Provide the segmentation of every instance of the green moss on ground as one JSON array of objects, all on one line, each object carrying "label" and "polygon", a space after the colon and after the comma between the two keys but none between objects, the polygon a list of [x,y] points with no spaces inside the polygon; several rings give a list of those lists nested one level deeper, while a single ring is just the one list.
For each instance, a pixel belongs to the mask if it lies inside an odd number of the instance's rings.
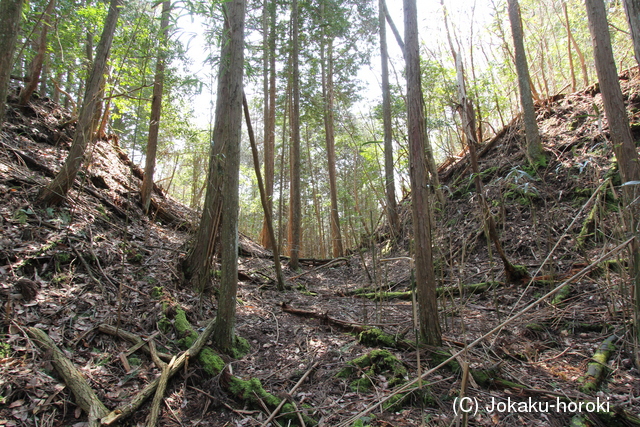
[{"label": "green moss on ground", "polygon": [[410,405],[416,407],[431,407],[436,406],[437,402],[430,389],[427,385],[422,388],[406,393],[401,393],[394,396],[388,400],[382,405],[384,411],[397,412],[401,411],[403,407]]},{"label": "green moss on ground", "polygon": [[561,303],[566,299],[567,299],[571,292],[571,286],[570,284],[566,284],[558,290],[556,294],[551,301],[552,305],[557,305]]},{"label": "green moss on ground", "polygon": [[384,377],[390,388],[405,382],[407,373],[406,369],[398,359],[393,354],[386,350],[375,349],[368,353],[349,362],[348,366],[342,369],[336,376],[349,379],[356,376],[360,377],[352,380],[349,387],[356,392],[369,390],[376,382],[380,376]]},{"label": "green moss on ground", "polygon": [[231,356],[235,359],[240,359],[250,352],[251,348],[250,343],[242,337],[235,335],[234,340],[234,345],[232,349],[232,353]]},{"label": "green moss on ground", "polygon": [[378,328],[371,328],[361,332],[358,336],[358,341],[362,344],[369,347],[374,347],[378,346],[385,347],[396,347],[397,342],[394,336],[387,333]]},{"label": "green moss on ground", "polygon": [[[233,395],[255,407],[259,408],[263,408],[263,404],[272,409],[276,408],[280,404],[281,399],[272,394],[267,392],[263,387],[259,379],[255,378],[251,378],[247,380],[243,380],[237,377],[232,376],[229,380],[229,390]],[[294,426],[298,419],[295,408],[291,403],[285,403],[280,411],[281,417],[287,420]],[[317,421],[303,414],[302,414],[305,424],[309,426],[313,426],[317,425]]]},{"label": "green moss on ground", "polygon": [[[452,356],[448,351],[444,350],[434,350],[429,353],[433,366],[437,366]],[[454,374],[458,374],[462,372],[461,366],[455,359],[450,360],[445,366],[448,369]]]},{"label": "green moss on ground", "polygon": [[157,300],[162,298],[164,294],[164,291],[162,286],[157,286],[153,288],[152,289],[151,294],[150,294],[152,298]]}]

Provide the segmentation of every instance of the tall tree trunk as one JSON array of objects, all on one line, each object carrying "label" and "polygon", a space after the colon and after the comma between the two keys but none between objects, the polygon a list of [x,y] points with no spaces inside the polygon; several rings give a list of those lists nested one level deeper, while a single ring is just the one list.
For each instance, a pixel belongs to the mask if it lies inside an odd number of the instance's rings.
[{"label": "tall tree trunk", "polygon": [[26,105],[33,93],[37,88],[44,62],[47,44],[47,35],[51,22],[52,15],[55,4],[55,0],[49,0],[46,10],[43,14],[43,18],[41,22],[40,36],[38,42],[36,54],[32,61],[29,75],[30,79],[23,90],[20,92],[19,101],[19,105]]},{"label": "tall tree trunk", "polygon": [[223,36],[221,58],[227,59],[220,63],[214,131],[214,143],[222,143],[225,147],[224,156],[212,160],[223,174],[222,194],[219,200],[222,215],[220,233],[221,265],[221,279],[217,313],[213,336],[218,348],[227,353],[231,353],[234,343],[234,338],[238,272],[237,262],[238,252],[239,177],[240,153],[242,118],[242,103],[244,60],[244,26],[245,4],[244,0],[233,0],[222,4],[225,15],[225,31]]},{"label": "tall tree trunk", "polygon": [[99,94],[105,71],[121,7],[121,0],[111,0],[108,13],[100,40],[91,72],[89,77],[72,144],[69,154],[64,164],[52,182],[40,192],[39,198],[44,205],[56,205],[63,201],[72,185],[78,172],[84,162],[85,151],[93,131],[92,127],[95,108],[100,101]]},{"label": "tall tree trunk", "polygon": [[318,236],[320,255],[322,257],[328,256],[325,246],[324,223],[322,219],[320,201],[318,197],[317,182],[311,155],[310,144],[311,137],[310,132],[307,131],[306,143],[308,164],[311,181],[310,183],[314,205],[314,209],[316,217],[317,226],[319,230],[319,238]]},{"label": "tall tree trunk", "polygon": [[517,0],[508,0],[508,5],[509,17],[511,25],[515,51],[515,61],[518,78],[519,90],[525,128],[526,144],[526,153],[529,163],[535,168],[545,162],[545,158],[538,128],[536,121],[535,111],[530,86],[530,79],[526,56],[524,48],[522,27],[519,4]]},{"label": "tall tree trunk", "polygon": [[[325,53],[324,36],[321,47],[322,84],[324,103],[324,113],[325,141],[327,153],[327,161],[330,191],[330,216],[332,251],[333,257],[339,257],[343,256],[343,246],[341,234],[337,197],[336,163],[335,142],[334,117],[334,96],[333,73],[333,47],[331,38],[327,42],[326,55]],[[323,10],[324,2],[321,7]]]},{"label": "tall tree trunk", "polygon": [[[210,287],[210,268],[221,228],[223,201],[223,186],[227,161],[228,137],[222,131],[229,132],[224,121],[228,121],[231,113],[229,103],[231,95],[235,88],[231,86],[235,81],[231,76],[234,70],[230,61],[223,61],[220,65],[218,81],[217,97],[211,148],[210,147],[205,197],[200,224],[194,238],[194,243],[184,260],[182,268],[186,279],[194,289],[202,292]],[[234,36],[238,29],[234,27],[229,27],[228,15],[225,15],[225,28],[223,33],[221,58],[230,58],[232,54],[231,45]],[[240,86],[239,103],[238,107],[240,126],[242,117],[242,86]],[[238,0],[233,0],[233,3],[223,3],[223,10],[230,11],[225,5],[235,4]]]},{"label": "tall tree trunk", "polygon": [[5,119],[6,105],[11,72],[14,64],[14,56],[17,38],[20,28],[20,24],[24,0],[1,0],[0,3],[0,130],[1,130]]},{"label": "tall tree trunk", "polygon": [[393,234],[398,236],[400,232],[400,222],[397,207],[395,189],[392,131],[391,106],[391,100],[388,65],[388,52],[386,38],[385,7],[384,0],[379,0],[379,30],[381,61],[382,85],[383,115],[384,143],[385,183],[386,205],[386,211],[389,224]]},{"label": "tall tree trunk", "polygon": [[405,39],[405,53],[407,88],[407,101],[410,165],[410,175],[412,198],[412,215],[414,234],[414,238],[416,281],[419,310],[421,339],[427,344],[437,346],[441,345],[441,332],[438,313],[436,290],[436,281],[433,264],[430,211],[428,198],[427,179],[427,170],[425,158],[426,139],[421,82],[416,0],[404,0]]},{"label": "tall tree trunk", "polygon": [[158,48],[158,54],[155,73],[150,118],[145,164],[145,170],[141,190],[141,202],[145,212],[149,211],[151,195],[153,188],[153,181],[156,161],[157,145],[162,106],[162,102],[166,53],[169,37],[169,22],[171,5],[169,0],[164,0],[162,4],[161,29],[161,36]]},{"label": "tall tree trunk", "polygon": [[563,1],[562,6],[564,16],[565,20],[565,28],[567,32],[567,47],[569,63],[570,72],[571,80],[571,86],[572,92],[575,92],[577,88],[576,81],[572,50],[572,42],[573,36],[571,31],[566,2]]},{"label": "tall tree trunk", "polygon": [[612,142],[623,184],[623,198],[627,220],[626,225],[629,234],[636,237],[631,244],[631,277],[634,282],[635,296],[635,353],[636,365],[640,367],[640,232],[637,228],[640,224],[640,208],[638,201],[640,194],[640,161],[631,132],[611,45],[605,6],[603,0],[586,0],[587,13],[594,51],[596,70],[600,86],[601,93]]},{"label": "tall tree trunk", "polygon": [[[268,202],[264,185],[261,174],[257,146],[251,123],[248,104],[245,96],[243,92],[243,106],[246,124],[248,131],[255,171],[259,189],[262,206],[264,211],[267,223],[268,233],[270,237],[270,241],[275,242],[275,234],[273,226],[273,220],[271,212],[268,208]],[[274,244],[273,252],[274,264],[276,273],[277,283],[277,287],[279,291],[284,291],[285,289],[284,281],[282,273],[279,252]]]},{"label": "tall tree trunk", "polygon": [[[264,156],[265,186],[269,210],[273,213],[273,198],[275,171],[275,135],[276,113],[276,16],[277,3],[272,0],[269,8],[269,31],[268,46],[264,48],[269,50],[267,56],[269,62],[268,67],[269,71],[268,92],[268,97],[264,98],[268,106],[268,111],[265,110],[265,123]],[[265,216],[263,227],[261,234],[261,241],[263,246],[268,249],[273,249],[275,242],[269,241],[269,235]]]},{"label": "tall tree trunk", "polygon": [[301,200],[300,177],[300,126],[299,122],[300,118],[299,57],[299,23],[298,0],[292,0],[292,57],[293,67],[292,86],[293,98],[291,120],[291,129],[292,137],[290,151],[290,197],[288,233],[288,239],[290,259],[290,268],[296,271],[299,267],[299,259],[301,243]]},{"label": "tall tree trunk", "polygon": [[630,28],[631,36],[634,48],[634,55],[637,63],[640,65],[640,0],[623,0],[623,2],[628,22]]}]

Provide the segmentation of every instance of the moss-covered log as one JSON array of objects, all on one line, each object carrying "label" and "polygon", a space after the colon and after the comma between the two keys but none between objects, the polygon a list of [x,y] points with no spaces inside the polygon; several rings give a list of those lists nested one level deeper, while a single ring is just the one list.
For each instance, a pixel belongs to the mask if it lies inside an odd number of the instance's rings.
[{"label": "moss-covered log", "polygon": [[598,390],[599,387],[607,374],[609,369],[607,363],[609,359],[612,355],[616,348],[614,343],[619,338],[615,335],[612,335],[602,342],[600,346],[593,356],[592,361],[588,364],[587,373],[579,380],[583,384],[578,388],[585,393],[592,393]]},{"label": "moss-covered log", "polygon": [[[455,286],[443,287],[437,287],[436,292],[437,296],[450,295],[459,296],[461,287],[463,292],[466,295],[481,293],[505,284],[503,282],[491,281],[478,283],[465,285],[459,287]],[[358,296],[370,299],[386,300],[390,299],[411,300],[411,291],[399,291],[397,292],[377,292],[357,293]]]}]

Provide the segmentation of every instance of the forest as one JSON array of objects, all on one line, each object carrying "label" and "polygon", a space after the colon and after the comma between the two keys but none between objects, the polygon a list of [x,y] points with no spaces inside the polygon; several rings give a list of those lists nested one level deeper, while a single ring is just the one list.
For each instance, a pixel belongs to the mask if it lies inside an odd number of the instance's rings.
[{"label": "forest", "polygon": [[102,0],[0,0],[0,305],[0,426],[303,426],[352,427],[454,426],[640,426],[640,0],[222,0]]}]

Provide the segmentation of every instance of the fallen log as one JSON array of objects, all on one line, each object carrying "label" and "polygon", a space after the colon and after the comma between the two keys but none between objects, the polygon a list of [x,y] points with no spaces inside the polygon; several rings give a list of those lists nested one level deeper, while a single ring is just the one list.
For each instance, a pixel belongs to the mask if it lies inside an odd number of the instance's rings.
[{"label": "fallen log", "polygon": [[52,364],[65,383],[71,390],[76,400],[76,404],[88,414],[92,418],[102,418],[110,412],[97,396],[86,380],[74,365],[63,353],[46,333],[40,329],[31,326],[27,330],[28,335],[35,341],[38,346],[51,356]]},{"label": "fallen log", "polygon": [[[455,296],[460,295],[460,288],[461,288],[466,295],[481,293],[499,286],[504,285],[504,282],[490,281],[488,282],[484,282],[466,285],[462,285],[461,287],[454,286],[444,287],[437,287],[436,292],[437,296],[448,295],[453,295]],[[356,295],[362,297],[370,299],[389,299],[412,300],[412,291],[398,291],[396,292],[378,292],[356,293]]]},{"label": "fallen log", "polygon": [[319,313],[312,311],[296,309],[283,302],[281,306],[283,311],[292,314],[303,317],[315,318],[320,319],[322,323],[335,327],[345,332],[358,334],[358,341],[362,344],[371,347],[387,347],[403,349],[407,350],[414,349],[413,345],[407,341],[385,332],[378,328],[363,325],[334,318],[330,317],[327,313]]},{"label": "fallen log", "polygon": [[582,382],[582,384],[579,388],[583,393],[589,393],[597,391],[609,370],[607,363],[616,348],[614,343],[619,339],[616,335],[612,335],[602,342],[600,346],[593,356],[592,361],[588,365],[586,374],[578,380]]},{"label": "fallen log", "polygon": [[369,329],[362,325],[355,323],[333,318],[326,313],[319,313],[312,311],[298,309],[294,308],[283,302],[280,306],[284,312],[303,317],[316,318],[321,320],[323,324],[325,324],[336,327],[346,332],[359,333]]}]

